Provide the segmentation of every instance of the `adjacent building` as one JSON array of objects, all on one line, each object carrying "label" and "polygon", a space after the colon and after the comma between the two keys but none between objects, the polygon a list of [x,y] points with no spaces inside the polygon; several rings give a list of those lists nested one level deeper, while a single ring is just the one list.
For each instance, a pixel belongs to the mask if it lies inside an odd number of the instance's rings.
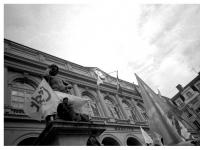
[{"label": "adjacent building", "polygon": [[[32,119],[25,114],[23,110],[24,106],[24,103],[27,99],[34,91],[42,80],[42,75],[49,64],[55,64],[60,68],[59,77],[67,81],[73,85],[73,89],[71,90],[71,94],[90,99],[90,101],[83,111],[91,116],[93,122],[101,123],[105,125],[106,131],[100,135],[99,140],[103,145],[145,145],[144,140],[141,134],[140,126],[149,133],[149,129],[147,121],[148,118],[143,105],[143,101],[138,91],[138,86],[133,83],[131,83],[121,80],[119,80],[122,90],[121,94],[117,90],[117,79],[111,76],[100,69],[95,67],[85,67],[56,57],[6,39],[4,41],[4,145],[32,145],[37,138],[44,129],[45,127],[45,122],[44,120],[40,122]],[[192,97],[195,95],[195,99],[199,99],[199,94],[200,82],[198,82],[193,85],[199,90],[195,91],[189,86],[188,87]],[[197,102],[193,105],[193,101],[197,101],[199,107],[199,100],[180,100],[184,103],[192,103],[192,107],[196,110],[194,114],[199,116],[200,109],[196,104]],[[105,77],[102,84],[97,88],[97,75],[94,70],[97,70]],[[192,116],[188,116],[191,118],[193,125],[196,129],[200,129],[199,120],[192,119]],[[181,105],[181,109],[185,109],[185,105]],[[191,95],[186,92],[186,96]]]},{"label": "adjacent building", "polygon": [[180,114],[182,119],[183,119],[182,122],[187,128],[190,133],[194,136],[192,137],[199,138],[200,136],[200,73],[198,73],[198,75],[189,83],[184,87],[181,84],[177,85],[177,88],[179,91],[175,96],[171,98],[171,100],[177,107],[177,109],[181,110],[182,113]]}]

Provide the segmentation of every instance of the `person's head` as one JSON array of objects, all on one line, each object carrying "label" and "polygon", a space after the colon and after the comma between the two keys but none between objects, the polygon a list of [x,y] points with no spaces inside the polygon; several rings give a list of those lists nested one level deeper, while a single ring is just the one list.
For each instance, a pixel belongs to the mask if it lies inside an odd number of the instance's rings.
[{"label": "person's head", "polygon": [[66,97],[62,100],[64,101],[62,102],[67,104],[68,102],[68,98]]},{"label": "person's head", "polygon": [[50,75],[54,76],[58,74],[59,69],[57,65],[53,64],[49,66],[49,75]]}]

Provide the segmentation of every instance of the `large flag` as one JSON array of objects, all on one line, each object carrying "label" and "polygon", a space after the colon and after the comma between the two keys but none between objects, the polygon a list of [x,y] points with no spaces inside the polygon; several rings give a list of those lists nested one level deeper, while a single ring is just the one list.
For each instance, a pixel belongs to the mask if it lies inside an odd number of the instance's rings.
[{"label": "large flag", "polygon": [[186,128],[185,127],[180,120],[184,120],[181,117],[180,111],[176,108],[175,107],[171,102],[170,104],[170,101],[165,99],[162,97],[160,92],[158,88],[158,94],[161,100],[160,102],[159,100],[159,103],[164,112],[168,117],[171,121],[172,126],[176,129],[179,135],[185,139],[189,139],[190,138],[190,134]]},{"label": "large flag", "polygon": [[47,80],[43,79],[33,94],[26,100],[24,110],[27,115],[36,120],[44,120],[47,115],[51,115],[55,113],[56,113],[57,109],[57,105],[59,104],[59,99],[58,97],[46,81]]},{"label": "large flag", "polygon": [[118,70],[117,72],[117,91],[118,93],[122,93],[122,89],[119,81],[118,74]]},{"label": "large flag", "polygon": [[183,141],[176,131],[172,126],[169,119],[168,120],[167,115],[165,115],[164,111],[163,111],[158,103],[158,101],[162,101],[161,100],[157,94],[141,79],[135,74],[135,75],[137,79],[138,83],[141,93],[144,103],[145,107],[149,117],[149,126],[151,131],[156,133],[162,136],[163,140],[165,145],[174,145],[178,143]]},{"label": "large flag", "polygon": [[142,127],[140,127],[141,132],[146,144],[153,144],[153,140],[152,139],[147,133],[147,132],[144,131]]},{"label": "large flag", "polygon": [[62,102],[63,98],[66,98],[67,96],[69,104],[72,104],[72,108],[73,107],[75,112],[79,113],[83,113],[82,110],[83,106],[89,101],[89,99],[85,99],[80,97],[64,93],[57,91],[53,91],[52,89],[46,81],[47,80],[43,79],[33,94],[29,97],[25,103],[25,105],[24,110],[27,115],[36,120],[42,121],[41,120],[45,119],[46,116],[51,115],[57,113],[57,107],[60,102]]}]

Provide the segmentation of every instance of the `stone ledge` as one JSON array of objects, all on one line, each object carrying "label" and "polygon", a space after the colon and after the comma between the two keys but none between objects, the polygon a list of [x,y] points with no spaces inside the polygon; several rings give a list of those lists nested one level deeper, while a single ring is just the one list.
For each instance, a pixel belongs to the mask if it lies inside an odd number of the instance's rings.
[{"label": "stone ledge", "polygon": [[[42,132],[38,138],[35,143],[35,145],[72,145],[70,146],[86,145],[87,141],[87,140],[91,134],[95,134],[95,136],[98,136],[105,131],[105,125],[103,124],[98,124],[90,122],[79,122],[69,121],[59,120],[56,120],[49,122],[46,127]],[[71,139],[77,139],[74,141],[78,143],[70,143],[71,141]]]}]

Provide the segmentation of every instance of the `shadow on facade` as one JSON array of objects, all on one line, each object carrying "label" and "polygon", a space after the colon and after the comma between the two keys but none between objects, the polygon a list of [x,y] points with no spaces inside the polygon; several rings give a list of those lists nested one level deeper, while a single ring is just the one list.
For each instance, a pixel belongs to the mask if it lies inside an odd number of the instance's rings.
[{"label": "shadow on facade", "polygon": [[114,139],[110,137],[107,137],[103,139],[102,144],[105,146],[120,146],[120,144]]},{"label": "shadow on facade", "polygon": [[23,140],[16,145],[20,146],[33,146],[35,142],[35,140],[38,138],[36,137],[31,137],[27,138]]},{"label": "shadow on facade", "polygon": [[127,139],[127,145],[130,146],[142,146],[142,145],[136,138],[130,137]]}]

